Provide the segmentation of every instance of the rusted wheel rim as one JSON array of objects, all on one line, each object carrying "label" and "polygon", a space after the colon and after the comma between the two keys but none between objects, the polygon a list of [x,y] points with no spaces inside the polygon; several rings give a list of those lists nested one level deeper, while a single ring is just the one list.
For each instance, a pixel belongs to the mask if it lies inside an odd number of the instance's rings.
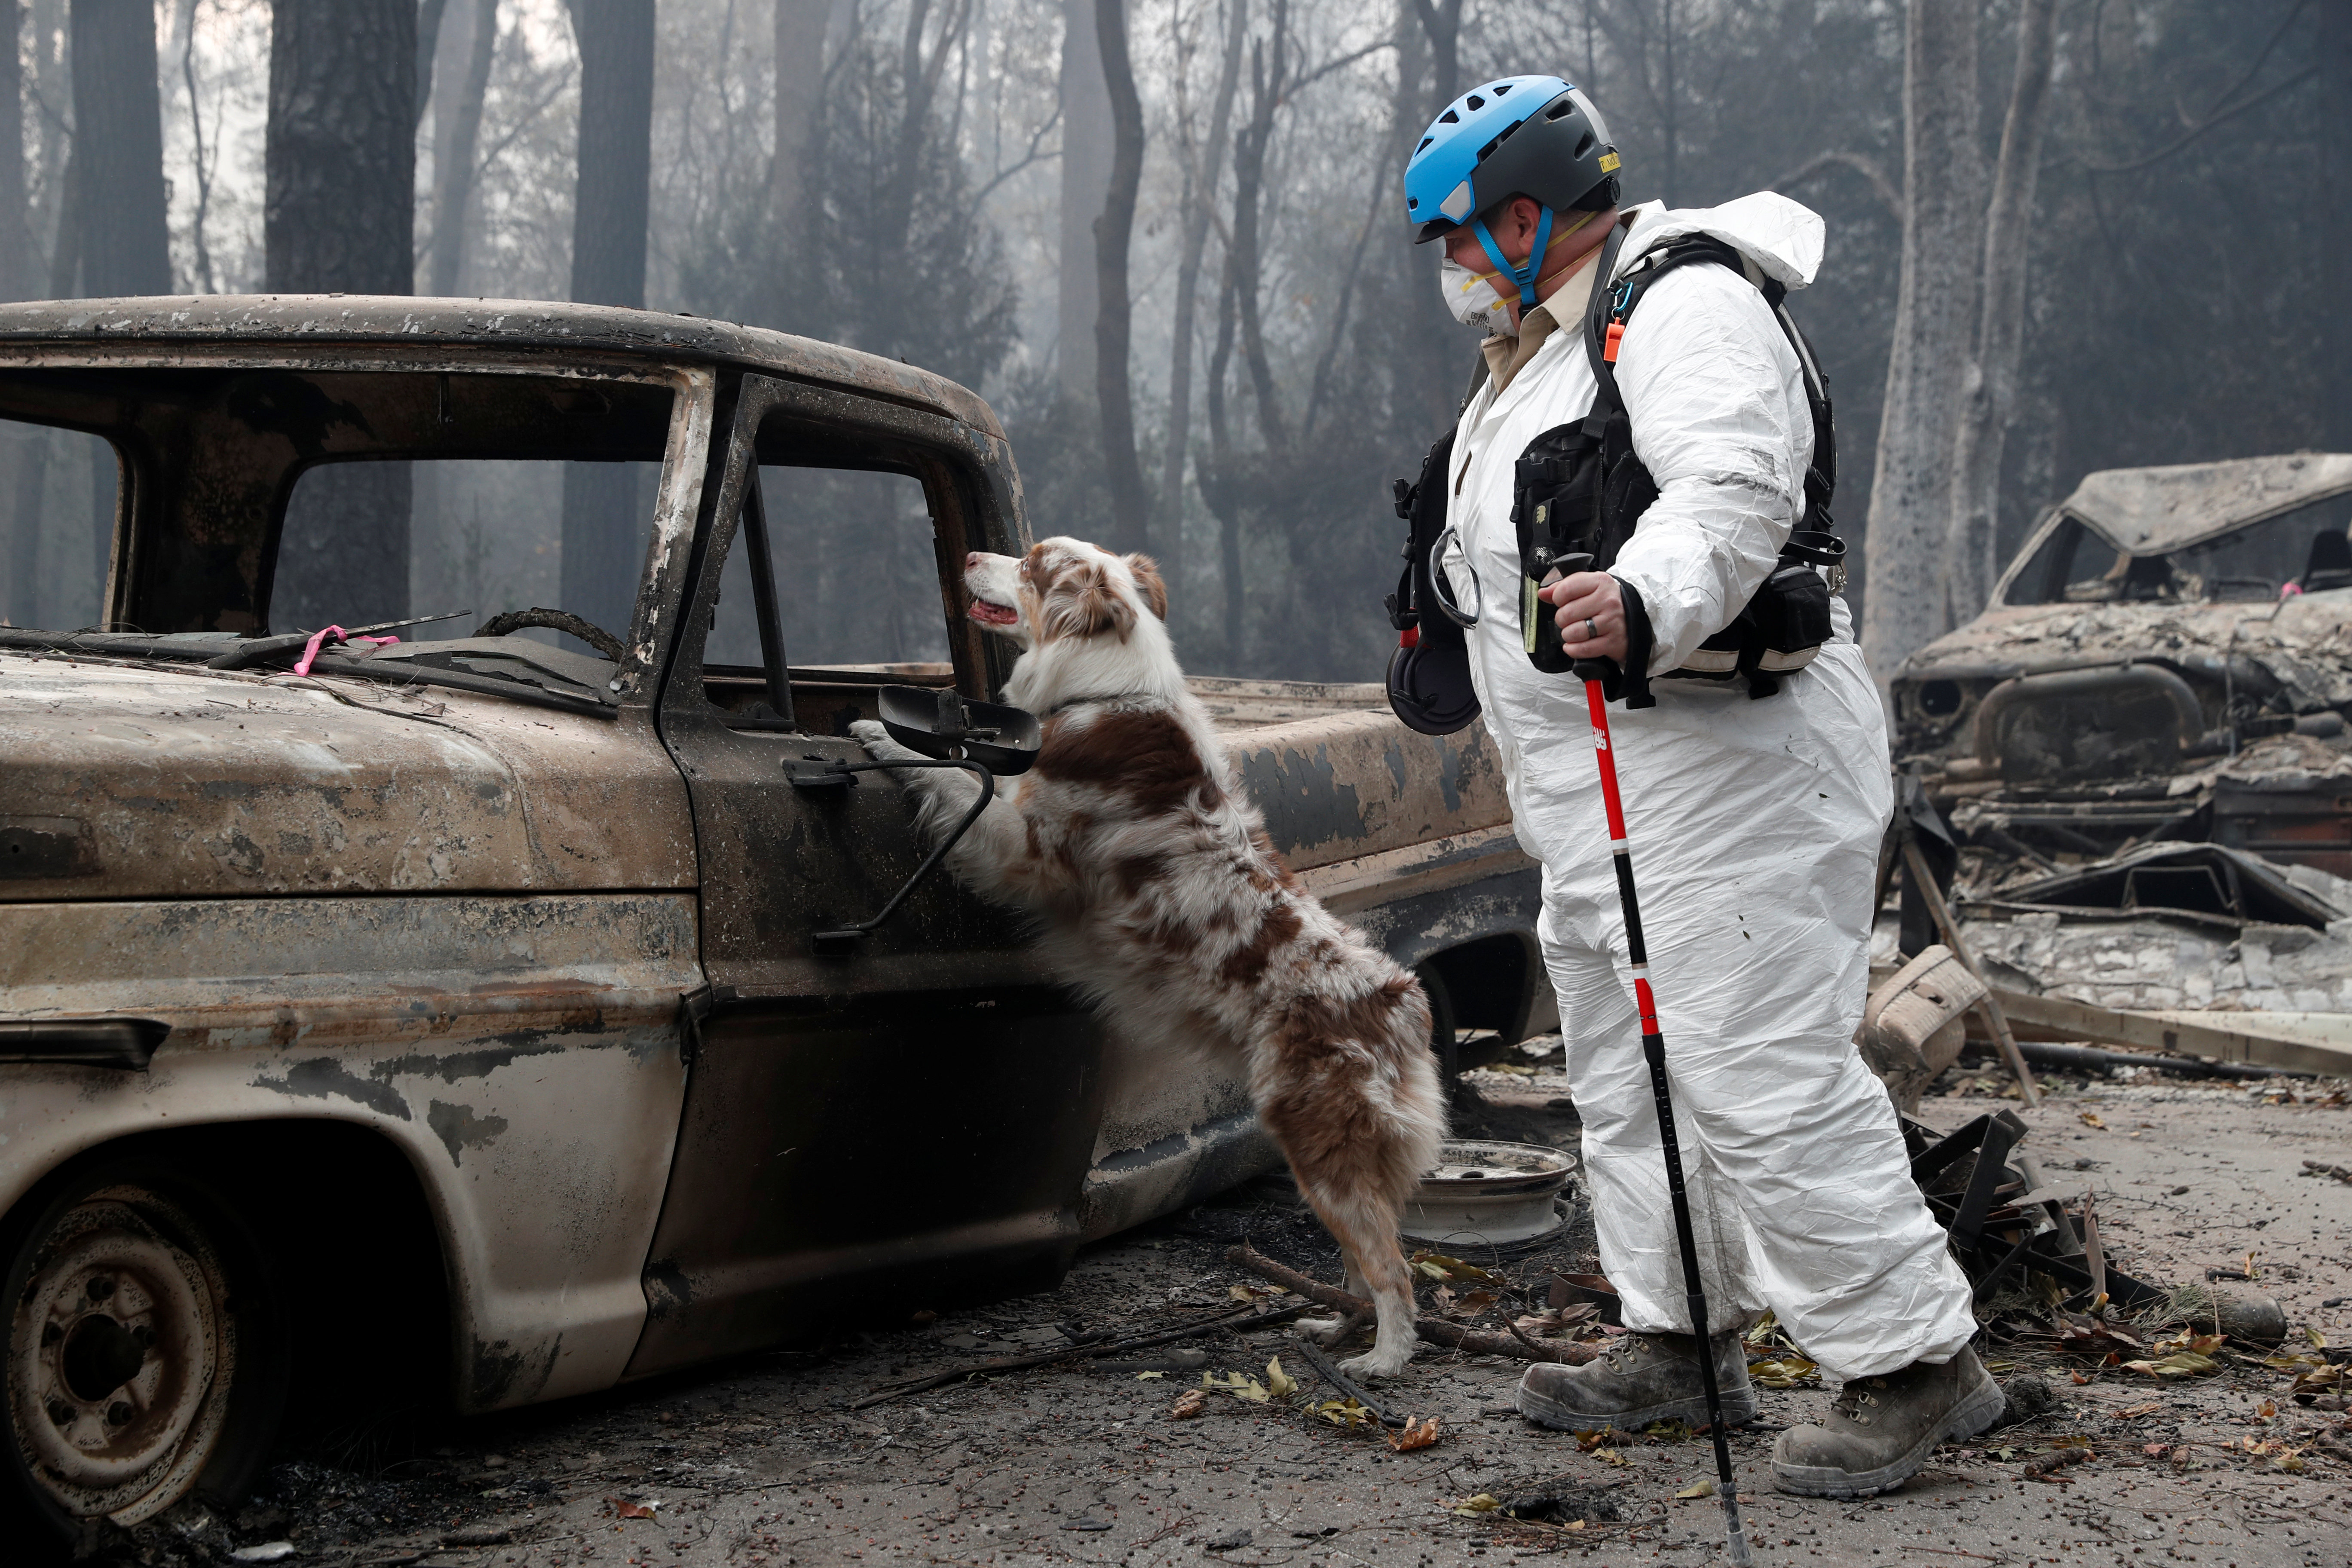
[{"label": "rusted wheel rim", "polygon": [[174,1206],[144,1189],[110,1189],[72,1207],[41,1242],[39,1263],[15,1308],[7,1376],[16,1444],[29,1475],[70,1515],[133,1524],[170,1506],[192,1487],[219,1436],[233,1378],[234,1334],[226,1307],[226,1276],[197,1228]]}]

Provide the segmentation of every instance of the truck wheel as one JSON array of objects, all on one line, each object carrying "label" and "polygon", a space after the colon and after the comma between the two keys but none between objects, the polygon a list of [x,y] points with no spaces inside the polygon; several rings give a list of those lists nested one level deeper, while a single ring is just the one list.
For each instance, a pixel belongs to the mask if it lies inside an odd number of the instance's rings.
[{"label": "truck wheel", "polygon": [[1458,1088],[1461,1068],[1455,1016],[1446,984],[1433,964],[1423,964],[1413,971],[1428,999],[1432,1017],[1431,1049],[1440,1069],[1445,1093],[1450,1102]]},{"label": "truck wheel", "polygon": [[136,1526],[193,1493],[226,1502],[249,1486],[274,1437],[287,1394],[287,1342],[260,1248],[230,1206],[179,1167],[152,1158],[120,1157],[95,1160],[30,1200],[0,1229],[7,1325],[0,1454],[0,1527],[83,1552],[100,1545],[112,1525]]}]

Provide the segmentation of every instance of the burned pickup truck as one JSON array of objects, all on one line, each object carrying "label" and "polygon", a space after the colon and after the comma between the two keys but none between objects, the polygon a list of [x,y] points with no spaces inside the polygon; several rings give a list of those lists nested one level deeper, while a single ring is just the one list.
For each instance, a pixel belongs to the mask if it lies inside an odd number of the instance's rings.
[{"label": "burned pickup truck", "polygon": [[[965,618],[962,557],[1027,544],[1014,461],[991,409],[965,389],[898,362],[700,319],[585,307],[337,297],[108,301],[0,306],[0,495],[16,497],[16,626],[0,632],[0,1267],[8,1312],[0,1496],[41,1531],[83,1539],[243,1485],[285,1419],[348,1431],[385,1387],[475,1413],[575,1394],[816,1331],[836,1319],[1045,1288],[1082,1243],[1194,1202],[1276,1162],[1238,1082],[1137,1051],[1102,1029],[1030,954],[1018,924],[935,874],[875,924],[925,858],[908,802],[881,774],[824,793],[793,788],[795,769],[864,756],[846,732],[891,687],[988,699],[1006,655]],[[1531,933],[1538,893],[1484,740],[1417,737],[1390,717],[1378,688],[1200,680],[1279,847],[1308,884],[1431,984],[1441,1052],[1551,1026]],[[548,607],[413,623],[407,600],[522,533],[562,542]]]},{"label": "burned pickup truck", "polygon": [[2352,455],[2304,453],[2187,466],[2095,472],[2042,519],[2000,579],[1983,615],[1914,654],[1893,680],[1897,764],[1920,776],[1967,836],[2032,867],[2158,840],[2206,841],[2352,877],[2352,541],[2346,531]]}]

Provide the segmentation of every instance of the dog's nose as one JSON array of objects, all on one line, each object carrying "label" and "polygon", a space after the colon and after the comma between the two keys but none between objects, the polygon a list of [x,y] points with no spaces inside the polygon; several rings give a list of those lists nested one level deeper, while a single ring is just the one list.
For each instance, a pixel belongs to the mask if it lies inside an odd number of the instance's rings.
[{"label": "dog's nose", "polygon": [[965,563],[968,570],[975,569],[982,563],[983,557],[982,552],[972,552],[967,554]]}]

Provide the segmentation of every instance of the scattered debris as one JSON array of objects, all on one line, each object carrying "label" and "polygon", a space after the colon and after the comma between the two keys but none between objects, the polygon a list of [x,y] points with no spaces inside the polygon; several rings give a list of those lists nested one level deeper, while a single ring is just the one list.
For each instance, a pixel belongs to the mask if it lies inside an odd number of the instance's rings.
[{"label": "scattered debris", "polygon": [[1417,1419],[1408,1419],[1402,1429],[1388,1436],[1390,1448],[1399,1452],[1408,1452],[1433,1446],[1440,1437],[1440,1426],[1434,1416]]},{"label": "scattered debris", "polygon": [[2339,1164],[2332,1164],[2307,1159],[2302,1162],[2304,1175],[2328,1177],[2352,1185],[2352,1169]]},{"label": "scattered debris", "polygon": [[[1378,1399],[1343,1374],[1319,1347],[1305,1340],[1297,1342],[1300,1353],[1317,1373],[1340,1395],[1339,1409],[1344,1414],[1350,1406],[1368,1412],[1372,1419],[1388,1427],[1407,1427],[1410,1424],[1405,1418],[1391,1412]],[[1324,1407],[1327,1415],[1331,1413],[1331,1404]],[[1354,1424],[1351,1416],[1339,1424]]]},{"label": "scattered debris", "polygon": [[1169,1414],[1171,1419],[1183,1419],[1200,1415],[1206,1409],[1206,1394],[1202,1389],[1194,1388],[1186,1391],[1178,1397]]},{"label": "scattered debris", "polygon": [[1307,1310],[1303,1306],[1266,1311],[1262,1302],[1253,1301],[1213,1315],[1188,1325],[1140,1336],[1116,1338],[1103,1331],[1080,1335],[1052,1350],[1024,1356],[999,1357],[958,1369],[889,1384],[850,1405],[849,1409],[861,1409],[992,1372],[1023,1370],[1077,1358],[1097,1359],[1161,1344],[1244,1323],[1251,1327],[1268,1327],[1293,1321]]},{"label": "scattered debris", "polygon": [[2069,1446],[2060,1447],[2027,1462],[2021,1470],[2021,1478],[2028,1480],[2042,1480],[2051,1479],[2064,1468],[2084,1463],[2095,1457],[2093,1451],[2086,1447]]},{"label": "scattered debris", "polygon": [[[1419,1338],[1473,1354],[1495,1354],[1532,1361],[1554,1361],[1580,1365],[1599,1353],[1592,1346],[1567,1343],[1533,1346],[1512,1334],[1466,1329],[1440,1318],[1422,1316],[1415,1321]],[[1318,1283],[1263,1256],[1244,1244],[1228,1248],[1226,1261],[1279,1283],[1296,1294],[1353,1317],[1370,1319],[1370,1304],[1337,1289]],[[1454,1268],[1468,1269],[1473,1267],[1446,1259]],[[1484,1270],[1475,1270],[1476,1276],[1487,1279],[1495,1278]],[[1416,1263],[1426,1273],[1427,1258]]]}]

